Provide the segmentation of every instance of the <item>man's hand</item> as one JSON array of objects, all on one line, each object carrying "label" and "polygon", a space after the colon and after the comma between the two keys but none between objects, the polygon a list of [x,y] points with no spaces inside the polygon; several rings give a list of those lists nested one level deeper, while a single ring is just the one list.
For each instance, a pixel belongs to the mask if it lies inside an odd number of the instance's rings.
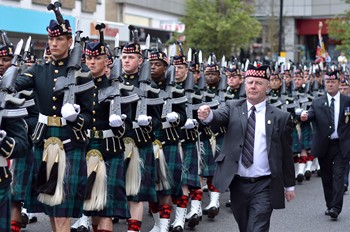
[{"label": "man's hand", "polygon": [[285,191],[285,198],[288,202],[294,199],[296,195],[295,196],[295,191],[294,190],[292,191]]},{"label": "man's hand", "polygon": [[307,111],[303,111],[300,116],[300,120],[303,121],[303,122],[308,120],[308,115]]},{"label": "man's hand", "polygon": [[170,112],[172,113],[168,113],[166,116],[166,121],[170,123],[174,123],[179,119],[179,115],[175,112]]},{"label": "man's hand", "polygon": [[62,117],[68,121],[73,122],[75,121],[80,112],[80,106],[76,104],[73,104],[67,103],[62,106],[61,111]]},{"label": "man's hand", "polygon": [[198,119],[202,120],[202,121],[206,119],[209,115],[209,114],[211,111],[210,107],[207,105],[202,105],[204,106],[200,106],[197,112],[198,116]]},{"label": "man's hand", "polygon": [[138,122],[139,126],[148,126],[150,123],[152,119],[152,117],[151,116],[143,115],[139,115],[138,119],[137,120],[137,124]]},{"label": "man's hand", "polygon": [[186,129],[190,130],[188,129],[192,129],[199,123],[194,119],[187,119],[187,120],[184,126],[185,128]]},{"label": "man's hand", "polygon": [[123,125],[124,123],[124,119],[125,121],[126,115],[124,114],[122,114],[122,116],[114,114],[112,114],[111,116],[110,114],[109,121],[109,125],[112,127],[119,127]]}]

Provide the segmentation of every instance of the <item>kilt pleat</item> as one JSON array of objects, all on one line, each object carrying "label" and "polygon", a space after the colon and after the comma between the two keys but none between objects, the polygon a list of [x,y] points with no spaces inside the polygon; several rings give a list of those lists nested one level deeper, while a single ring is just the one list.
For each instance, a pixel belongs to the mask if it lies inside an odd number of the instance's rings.
[{"label": "kilt pleat", "polygon": [[143,166],[144,166],[141,170],[141,184],[140,189],[138,194],[134,196],[128,196],[128,201],[141,202],[157,202],[156,183],[155,184],[156,171],[155,160],[154,156],[153,145],[152,143],[150,143],[138,148],[139,150],[140,158],[143,162]]},{"label": "kilt pleat", "polygon": [[33,174],[33,170],[34,154],[32,148],[25,156],[18,158],[17,158],[13,160],[14,164],[12,186],[12,201],[19,201],[23,202],[28,194],[29,194],[29,190],[28,186]]},{"label": "kilt pleat", "polygon": [[11,214],[10,209],[11,205],[10,200],[11,202],[11,190],[10,186],[0,189],[0,231],[6,232],[10,232],[11,231],[11,227],[10,223],[11,219]]},{"label": "kilt pleat", "polygon": [[[99,211],[84,211],[84,214],[88,216],[113,217],[117,217],[123,219],[130,218],[130,214],[125,189],[125,165],[124,158],[123,154],[116,154],[115,157],[108,156],[108,159],[103,160],[105,161],[107,176],[107,204],[103,210]],[[94,140],[90,140],[88,150],[93,149],[102,150],[102,140]]]},{"label": "kilt pleat", "polygon": [[[43,145],[39,146],[34,146],[34,159],[33,182],[28,186],[31,190],[26,199],[25,203],[25,207],[27,207],[28,212],[43,212],[51,217],[73,217],[77,218],[82,215],[83,207],[83,201],[85,192],[85,188],[87,180],[87,171],[85,153],[86,155],[86,148],[75,146],[70,142],[64,145],[66,156],[66,168],[64,178],[64,198],[62,203],[55,206],[51,206],[40,203],[37,199],[38,194],[34,188],[43,154]],[[63,140],[69,138],[68,130],[56,127],[48,127],[46,138],[53,137],[57,137]]]},{"label": "kilt pleat", "polygon": [[177,144],[171,144],[167,145],[163,145],[163,149],[165,160],[166,160],[168,176],[171,178],[170,181],[171,188],[168,190],[157,191],[159,195],[170,195],[173,197],[179,197],[183,195],[181,185],[182,167],[182,163],[180,155]]},{"label": "kilt pleat", "polygon": [[199,162],[198,155],[198,150],[196,144],[197,143],[187,142],[189,143],[184,142],[181,146],[183,150],[183,154],[182,177],[182,185],[187,185],[192,187],[193,188],[200,188],[200,179],[198,166]]},{"label": "kilt pleat", "polygon": [[[214,174],[216,166],[214,155],[212,151],[212,148],[209,139],[206,139],[200,142],[204,143],[203,144],[203,152],[201,152],[203,163],[203,165],[201,165],[201,175],[204,177],[212,177]],[[217,146],[219,146],[218,143]]]}]

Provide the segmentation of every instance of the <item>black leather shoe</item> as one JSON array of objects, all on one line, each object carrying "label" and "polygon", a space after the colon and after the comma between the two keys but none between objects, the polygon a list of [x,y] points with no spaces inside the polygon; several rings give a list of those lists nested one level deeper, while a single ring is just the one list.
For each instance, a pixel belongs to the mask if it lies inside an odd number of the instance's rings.
[{"label": "black leather shoe", "polygon": [[306,171],[304,175],[305,175],[305,179],[308,180],[310,180],[312,172],[311,174],[311,171],[307,170],[309,171]]},{"label": "black leather shoe", "polygon": [[218,208],[214,206],[215,207],[210,207],[212,208],[208,209],[208,218],[212,219],[216,218],[214,217],[217,216],[219,212],[219,208]]},{"label": "black leather shoe", "polygon": [[90,232],[90,229],[82,225],[77,228],[77,232]]},{"label": "black leather shoe", "polygon": [[304,175],[302,174],[298,174],[297,177],[297,182],[299,183],[303,182],[304,178]]},{"label": "black leather shoe", "polygon": [[336,220],[338,217],[339,213],[335,210],[333,208],[329,210],[329,215],[332,219]]},{"label": "black leather shoe", "polygon": [[187,227],[188,225],[188,227],[193,229],[193,227],[194,229],[197,224],[198,226],[200,219],[201,221],[201,216],[199,216],[196,214],[194,214],[188,221]]},{"label": "black leather shoe", "polygon": [[176,227],[172,229],[172,232],[183,232],[184,229],[180,226],[176,226]]},{"label": "black leather shoe", "polygon": [[229,200],[230,201],[226,202],[226,207],[229,207],[230,209],[231,205],[231,201]]},{"label": "black leather shoe", "polygon": [[329,216],[329,209],[326,209],[325,214],[327,216]]},{"label": "black leather shoe", "polygon": [[27,224],[29,224],[29,218],[27,214],[25,213],[21,213],[21,228],[26,228]]}]

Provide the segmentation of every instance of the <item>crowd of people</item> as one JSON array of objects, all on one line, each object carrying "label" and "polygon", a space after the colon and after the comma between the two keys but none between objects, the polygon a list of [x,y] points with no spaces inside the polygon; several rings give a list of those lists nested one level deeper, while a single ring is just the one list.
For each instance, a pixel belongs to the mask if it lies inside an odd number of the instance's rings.
[{"label": "crowd of people", "polygon": [[[201,52],[194,49],[185,55],[181,42],[176,42],[179,53],[168,57],[159,40],[156,47],[142,50],[135,28],[129,27],[134,37],[125,46],[112,49],[104,41],[104,24],[95,25],[101,37],[93,41],[80,37],[80,31],[73,35],[69,20],[64,20],[60,12],[60,3],[56,2],[48,7],[57,17],[48,24],[48,45],[45,51],[45,61],[39,62],[31,51],[27,49],[21,61],[20,51],[13,46],[3,31],[0,48],[1,104],[0,113],[0,230],[16,232],[35,220],[35,213],[45,213],[50,219],[52,231],[89,231],[90,223],[94,232],[113,232],[113,221],[127,219],[128,231],[141,231],[145,202],[154,220],[153,232],[183,232],[187,221],[187,228],[196,228],[203,216],[213,219],[219,215],[220,193],[230,190],[230,206],[241,231],[269,231],[272,210],[285,207],[285,199],[290,202],[295,196],[295,183],[310,179],[313,172],[322,177],[327,215],[336,220],[342,209],[343,193],[347,191],[349,166],[348,125],[350,113],[349,74],[344,64],[330,66],[317,64],[305,65],[285,63],[263,64],[241,64],[234,58],[221,65],[212,52],[208,61],[203,61]],[[202,206],[203,190],[209,191],[209,205]],[[70,218],[78,218],[73,226]],[[175,220],[170,221],[172,212]]]}]

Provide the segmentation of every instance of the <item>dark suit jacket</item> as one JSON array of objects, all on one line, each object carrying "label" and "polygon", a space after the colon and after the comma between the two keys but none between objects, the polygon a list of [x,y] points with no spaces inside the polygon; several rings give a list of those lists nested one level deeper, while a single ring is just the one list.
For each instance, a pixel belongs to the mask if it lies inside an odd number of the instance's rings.
[{"label": "dark suit jacket", "polygon": [[[318,98],[314,99],[310,108],[308,112],[308,119],[313,123],[313,127],[314,133],[311,150],[313,155],[319,157],[325,157],[327,154],[329,143],[330,136],[332,132],[333,125],[331,123],[329,106],[327,97],[327,93],[325,95]],[[340,95],[340,105],[338,127],[337,131],[339,136],[340,142],[340,149],[343,156],[350,158],[350,120],[346,124],[345,107],[350,107],[350,97],[342,95]]]},{"label": "dark suit jacket", "polygon": [[[295,175],[292,148],[292,123],[290,119],[290,114],[268,104],[267,104],[265,117],[267,150],[271,175],[270,195],[273,208],[285,208],[284,191],[284,187],[290,187],[295,185]],[[214,176],[213,185],[222,192],[225,192],[229,186],[238,170],[238,164],[240,159],[244,141],[244,136],[247,125],[247,107],[246,100],[232,100],[226,102],[226,106],[213,111],[215,116],[210,124],[218,125],[219,124],[227,126],[227,131],[224,137],[224,141],[219,155],[216,160],[217,166]]]}]

